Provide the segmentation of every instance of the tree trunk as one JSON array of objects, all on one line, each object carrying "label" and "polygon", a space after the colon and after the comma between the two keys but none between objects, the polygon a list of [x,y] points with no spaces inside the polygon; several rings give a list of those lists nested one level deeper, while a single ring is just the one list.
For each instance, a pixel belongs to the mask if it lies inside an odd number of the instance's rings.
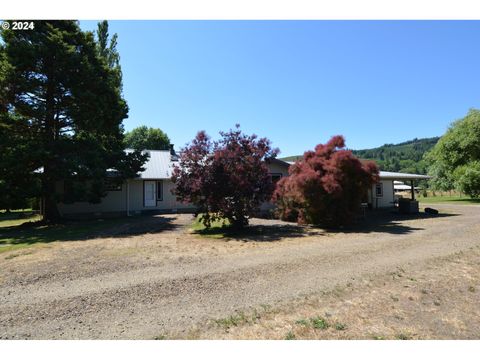
[{"label": "tree trunk", "polygon": [[55,188],[57,176],[56,172],[57,170],[55,154],[56,152],[57,130],[55,115],[55,90],[56,86],[54,74],[54,59],[49,57],[46,63],[48,78],[45,97],[46,103],[45,105],[46,109],[45,116],[44,147],[47,151],[47,155],[44,161],[44,168],[42,180],[42,188],[44,203],[44,209],[43,220],[49,223],[56,223],[60,218],[55,197]]},{"label": "tree trunk", "polygon": [[55,181],[47,179],[44,179],[43,187],[44,195],[43,199],[44,207],[43,220],[48,223],[57,223],[60,219],[60,214],[58,210],[57,203],[55,197]]}]

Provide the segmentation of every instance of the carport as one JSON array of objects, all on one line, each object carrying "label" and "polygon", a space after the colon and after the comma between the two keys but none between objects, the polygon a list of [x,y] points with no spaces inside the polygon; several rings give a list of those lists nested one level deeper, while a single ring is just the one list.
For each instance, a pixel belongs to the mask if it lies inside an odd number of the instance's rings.
[{"label": "carport", "polygon": [[414,181],[423,180],[427,180],[431,178],[430,176],[417,174],[403,173],[394,172],[380,171],[380,179],[382,180],[401,181],[405,182],[410,184],[411,200],[415,200],[415,190]]}]

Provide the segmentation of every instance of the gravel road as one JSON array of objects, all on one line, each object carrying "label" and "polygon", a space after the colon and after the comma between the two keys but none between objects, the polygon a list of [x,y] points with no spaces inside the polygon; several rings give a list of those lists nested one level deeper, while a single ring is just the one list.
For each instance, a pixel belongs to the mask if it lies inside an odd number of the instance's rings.
[{"label": "gravel road", "polygon": [[401,266],[406,269],[421,269],[428,261],[480,246],[480,206],[437,205],[443,216],[436,217],[404,218],[390,214],[381,214],[376,221],[369,221],[362,227],[345,232],[328,233],[318,229],[302,228],[277,221],[254,219],[251,224],[268,231],[240,239],[225,239],[202,238],[189,232],[190,215],[166,215],[148,218],[148,233],[129,232],[127,226],[113,233],[82,241],[60,242],[38,245],[0,255],[0,339],[151,339],[166,334],[187,334],[192,327],[197,328],[210,319],[228,316],[236,311],[268,305],[274,306],[309,294],[317,294],[346,284],[350,281],[382,276]]}]

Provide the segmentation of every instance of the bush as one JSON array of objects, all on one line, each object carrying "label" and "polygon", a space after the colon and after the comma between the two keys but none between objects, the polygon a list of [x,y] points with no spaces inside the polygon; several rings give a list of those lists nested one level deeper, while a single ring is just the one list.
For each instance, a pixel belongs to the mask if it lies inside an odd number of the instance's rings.
[{"label": "bush", "polygon": [[362,162],[349,151],[344,149],[345,145],[343,136],[335,136],[325,145],[321,144],[317,145],[314,151],[305,152],[303,158],[295,163],[289,170],[290,176],[283,178],[278,182],[273,198],[277,205],[280,217],[285,220],[295,220],[301,223],[308,223],[330,227],[336,227],[352,223],[368,190],[378,179],[378,167],[372,162]]},{"label": "bush", "polygon": [[261,203],[270,199],[274,187],[269,176],[267,161],[276,156],[278,150],[270,148],[270,140],[263,138],[258,139],[256,135],[246,135],[242,133],[237,125],[236,129],[220,133],[221,137],[219,141],[212,142],[205,132],[199,132],[194,140],[181,152],[179,165],[174,168],[172,179],[175,185],[173,192],[181,201],[191,203],[197,207],[197,211],[204,214],[200,220],[207,228],[217,219],[228,219],[233,228],[240,228],[248,225],[248,218],[258,213]]}]

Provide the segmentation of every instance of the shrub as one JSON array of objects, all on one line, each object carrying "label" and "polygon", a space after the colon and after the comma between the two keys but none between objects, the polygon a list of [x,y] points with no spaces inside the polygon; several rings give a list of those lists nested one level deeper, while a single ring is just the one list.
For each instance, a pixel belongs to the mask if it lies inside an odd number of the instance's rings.
[{"label": "shrub", "polygon": [[308,223],[330,227],[336,227],[352,223],[368,190],[378,179],[378,167],[372,162],[362,162],[346,149],[343,136],[334,136],[326,145],[320,144],[316,146],[314,151],[305,152],[303,158],[295,163],[289,170],[289,176],[283,178],[278,182],[273,198],[277,205],[280,218],[287,220],[295,220],[301,223]]},{"label": "shrub", "polygon": [[220,133],[221,137],[219,141],[212,142],[206,133],[202,131],[198,133],[195,139],[181,152],[179,165],[174,168],[172,179],[175,185],[173,192],[181,201],[194,204],[203,215],[200,220],[208,229],[213,221],[220,219],[228,219],[233,228],[241,228],[248,224],[248,218],[258,212],[261,203],[270,199],[274,187],[269,176],[267,161],[276,156],[279,150],[271,148],[269,139],[259,138],[255,135],[246,135],[242,133],[237,125],[235,130]]}]

